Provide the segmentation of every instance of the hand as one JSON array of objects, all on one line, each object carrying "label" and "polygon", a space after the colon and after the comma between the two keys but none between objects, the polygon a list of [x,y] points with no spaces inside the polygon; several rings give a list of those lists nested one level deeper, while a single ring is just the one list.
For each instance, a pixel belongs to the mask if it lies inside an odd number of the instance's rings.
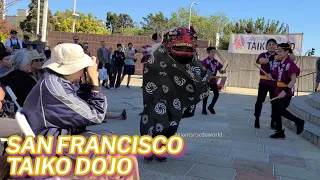
[{"label": "hand", "polygon": [[283,91],[278,95],[279,99],[280,99],[286,96],[286,92],[284,91]]},{"label": "hand", "polygon": [[86,68],[87,70],[87,72],[91,82],[91,85],[98,86],[99,86],[98,77],[99,75],[97,70],[98,66],[96,62],[96,58],[94,55],[92,58],[91,56],[92,62],[93,60],[94,65]]}]

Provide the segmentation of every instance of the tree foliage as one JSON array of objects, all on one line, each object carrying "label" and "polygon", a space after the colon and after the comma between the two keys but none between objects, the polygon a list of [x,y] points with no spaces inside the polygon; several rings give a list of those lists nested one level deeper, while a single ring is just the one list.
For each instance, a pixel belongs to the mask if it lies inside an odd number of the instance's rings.
[{"label": "tree foliage", "polygon": [[[30,36],[36,34],[37,20],[37,0],[32,0],[30,4],[29,5],[29,13],[25,20],[20,23],[20,27],[22,31],[26,34]],[[52,14],[50,10],[48,10],[48,14],[47,19],[48,19],[47,28],[48,31],[54,30],[53,18]],[[43,8],[44,0],[41,0],[40,13],[41,11],[40,18],[40,31],[41,33],[42,24],[42,20]]]},{"label": "tree foliage", "polygon": [[10,31],[13,29],[17,30],[18,29],[13,26],[9,25],[7,21],[5,20],[0,20],[0,25],[1,23],[0,30],[0,41],[2,41],[9,38]]},{"label": "tree foliage", "polygon": [[[95,16],[91,13],[87,14],[79,13],[79,18],[76,19],[75,24],[75,32],[85,33],[102,34],[108,34],[105,24],[102,20],[98,20],[96,16]],[[63,12],[57,11],[54,15],[54,17],[53,22],[55,31],[72,32],[73,18],[72,16],[73,12],[69,10],[67,10]]]},{"label": "tree foliage", "polygon": [[107,12],[106,22],[106,26],[109,31],[114,34],[118,34],[122,32],[124,29],[129,28],[133,28],[134,26],[134,24],[132,18],[127,14],[121,14],[117,15],[116,13]]},{"label": "tree foliage", "polygon": [[142,30],[143,28],[144,33],[148,35],[156,32],[161,34],[169,28],[169,19],[164,16],[162,12],[158,12],[160,13],[151,14],[153,13],[148,14],[146,17],[143,17],[143,21],[139,23],[142,25]]}]

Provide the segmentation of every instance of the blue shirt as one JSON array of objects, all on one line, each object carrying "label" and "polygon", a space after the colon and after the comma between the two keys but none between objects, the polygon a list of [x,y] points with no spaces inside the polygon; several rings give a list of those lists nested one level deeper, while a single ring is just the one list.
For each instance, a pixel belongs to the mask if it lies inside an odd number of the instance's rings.
[{"label": "blue shirt", "polygon": [[[134,59],[125,59],[124,63],[125,61],[125,65],[135,65]],[[132,55],[136,52],[135,51],[134,49],[129,50],[131,49],[126,49],[128,50],[125,50],[124,54],[125,52],[125,55],[129,56],[127,55]]]}]

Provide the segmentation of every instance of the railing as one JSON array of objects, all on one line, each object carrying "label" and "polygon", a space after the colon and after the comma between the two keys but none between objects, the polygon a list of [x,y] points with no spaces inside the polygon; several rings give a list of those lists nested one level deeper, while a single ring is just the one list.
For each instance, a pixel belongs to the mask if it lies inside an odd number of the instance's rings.
[{"label": "railing", "polygon": [[296,95],[297,96],[298,96],[299,90],[299,80],[302,76],[303,77],[307,76],[312,75],[313,82],[312,80],[314,89],[315,87],[315,78],[316,80],[315,75],[317,72],[310,72],[312,73],[308,73],[303,75],[298,76],[297,88]]}]

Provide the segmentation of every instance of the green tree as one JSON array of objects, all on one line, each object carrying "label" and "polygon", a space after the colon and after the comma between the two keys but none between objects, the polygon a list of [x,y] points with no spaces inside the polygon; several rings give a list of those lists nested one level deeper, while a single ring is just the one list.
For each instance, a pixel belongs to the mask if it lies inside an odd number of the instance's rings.
[{"label": "green tree", "polygon": [[18,29],[13,26],[9,25],[7,21],[5,20],[0,20],[0,25],[1,23],[0,30],[0,40],[1,42],[9,38],[10,36],[10,31],[13,29],[17,30]]},{"label": "green tree", "polygon": [[120,14],[118,15],[115,13],[108,12],[107,14],[106,21],[106,26],[108,30],[112,32],[112,34],[121,34],[122,31],[126,28],[132,28],[134,27],[134,23],[130,15],[126,14]]},{"label": "green tree", "polygon": [[[102,34],[110,34],[110,32],[108,32],[104,22],[102,20],[98,20],[96,16],[95,16],[91,13],[88,14],[78,13],[80,17],[76,19],[75,26],[75,32],[85,33]],[[71,32],[72,32],[73,17],[72,16],[73,12],[69,10],[67,10],[63,12],[58,11],[55,13],[55,17],[53,20],[54,28],[56,31]]]},{"label": "green tree", "polygon": [[153,13],[148,14],[146,17],[143,17],[143,22],[140,22],[140,23],[142,26],[143,32],[144,30],[145,35],[150,35],[156,32],[159,33],[164,33],[169,27],[169,19],[165,17],[164,16],[162,12],[158,12],[160,13],[151,14]]},{"label": "green tree", "polygon": [[[34,35],[36,34],[37,20],[37,0],[31,0],[31,2],[29,5],[29,14],[26,18],[25,20],[20,23],[20,27],[24,34],[29,35]],[[48,17],[47,30],[49,31],[54,30],[53,19],[53,17],[50,10],[48,10],[48,14],[47,19]],[[41,11],[40,18],[40,22],[43,22],[42,21],[43,8],[44,0],[41,0],[41,6],[40,13]],[[40,23],[40,31],[41,33],[42,24],[43,23]]]}]

